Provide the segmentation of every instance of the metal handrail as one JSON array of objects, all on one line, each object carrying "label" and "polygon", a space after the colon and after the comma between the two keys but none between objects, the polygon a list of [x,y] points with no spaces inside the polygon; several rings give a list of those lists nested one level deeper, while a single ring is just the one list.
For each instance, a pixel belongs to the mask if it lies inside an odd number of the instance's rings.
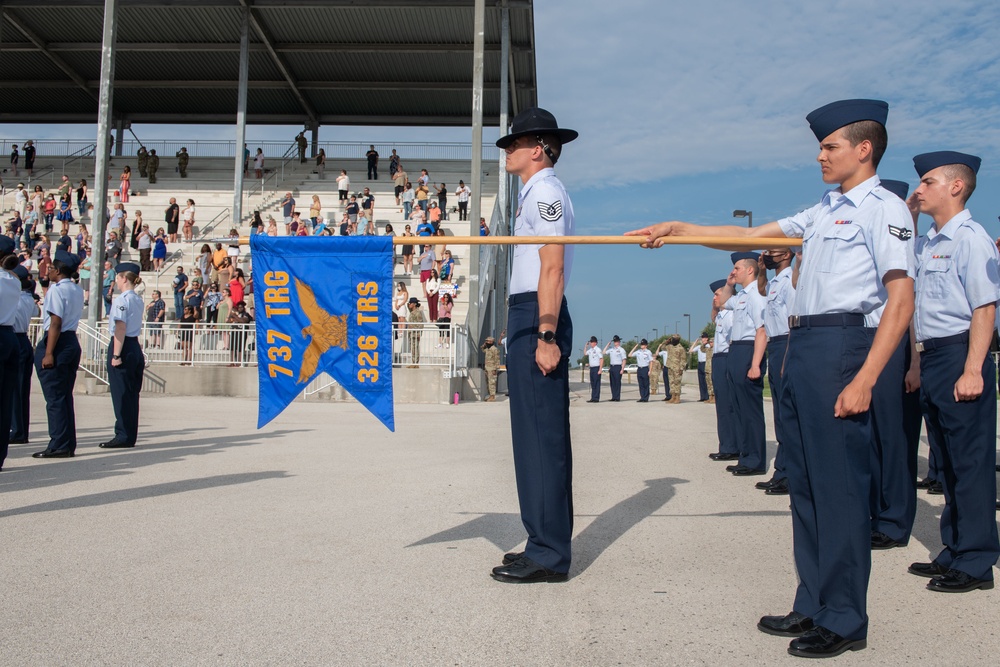
[{"label": "metal handrail", "polygon": [[109,385],[107,368],[103,358],[111,338],[100,330],[92,328],[85,322],[80,320],[77,331],[80,336],[82,352],[79,364],[79,368],[102,384]]},{"label": "metal handrail", "polygon": [[92,143],[66,156],[63,161],[62,168],[62,173],[66,174],[68,170],[68,166],[77,160],[81,160],[94,154],[96,150],[96,143]]},{"label": "metal handrail", "polygon": [[203,229],[200,230],[201,241],[193,239],[191,243],[191,251],[192,261],[197,261],[198,255],[196,250],[196,246],[199,242],[206,243],[204,239],[210,231],[216,228],[220,221],[225,216],[231,216],[231,207],[225,207],[211,220],[206,225]]},{"label": "metal handrail", "polygon": [[34,181],[37,181],[49,175],[50,189],[54,187],[54,177],[56,170],[55,165],[50,165],[42,169],[47,169],[47,171],[41,171],[40,173],[36,173],[28,177],[26,184],[29,189]]}]

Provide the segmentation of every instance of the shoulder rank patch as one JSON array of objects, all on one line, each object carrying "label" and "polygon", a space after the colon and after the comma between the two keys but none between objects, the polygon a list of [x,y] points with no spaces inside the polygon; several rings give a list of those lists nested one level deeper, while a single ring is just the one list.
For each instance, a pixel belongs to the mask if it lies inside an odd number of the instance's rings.
[{"label": "shoulder rank patch", "polygon": [[540,216],[545,220],[551,222],[559,220],[562,216],[562,203],[560,199],[552,203],[537,202]]},{"label": "shoulder rank patch", "polygon": [[909,240],[912,236],[912,231],[908,229],[901,227],[896,227],[888,224],[888,229],[890,234],[894,236],[903,241]]}]

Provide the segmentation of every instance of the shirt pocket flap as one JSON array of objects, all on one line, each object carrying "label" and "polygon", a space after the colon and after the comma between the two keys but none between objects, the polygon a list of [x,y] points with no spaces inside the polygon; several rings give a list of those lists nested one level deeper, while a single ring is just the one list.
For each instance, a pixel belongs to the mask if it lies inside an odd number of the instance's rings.
[{"label": "shirt pocket flap", "polygon": [[825,239],[839,239],[845,241],[850,241],[857,237],[860,231],[860,227],[853,224],[847,225],[835,225],[823,235]]},{"label": "shirt pocket flap", "polygon": [[924,271],[931,273],[944,273],[949,271],[952,263],[949,258],[933,258],[924,263]]}]

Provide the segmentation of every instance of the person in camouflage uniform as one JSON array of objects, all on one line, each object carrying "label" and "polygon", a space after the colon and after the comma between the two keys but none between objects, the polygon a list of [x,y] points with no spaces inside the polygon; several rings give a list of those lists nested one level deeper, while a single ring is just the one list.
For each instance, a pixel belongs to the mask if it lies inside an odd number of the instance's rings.
[{"label": "person in camouflage uniform", "polygon": [[159,167],[159,157],[156,153],[155,149],[150,151],[147,164],[148,180],[150,184],[156,183],[156,173]]},{"label": "person in camouflage uniform", "polygon": [[486,373],[488,388],[488,396],[483,400],[488,402],[495,401],[498,371],[500,364],[500,355],[499,350],[496,346],[494,337],[491,336],[486,338],[482,348],[485,354],[485,359],[484,368]]},{"label": "person in camouflage uniform", "polygon": [[146,178],[147,176],[147,168],[149,157],[148,151],[145,146],[140,146],[137,153],[138,169],[141,177]]},{"label": "person in camouflage uniform", "polygon": [[649,376],[650,382],[650,391],[651,395],[657,395],[660,376],[662,369],[662,365],[658,356],[655,354],[650,364]]},{"label": "person in camouflage uniform", "polygon": [[413,325],[414,330],[406,332],[409,339],[411,354],[411,364],[409,368],[419,368],[420,341],[422,333],[422,325],[427,322],[424,312],[417,298],[411,297],[408,302],[408,307],[409,313],[407,317],[408,328]]},{"label": "person in camouflage uniform", "polygon": [[709,398],[707,402],[713,404],[715,403],[714,385],[712,379],[712,359],[714,348],[714,340],[709,337],[707,344],[702,347],[706,353],[706,381],[708,389]]},{"label": "person in camouflage uniform", "polygon": [[180,178],[186,178],[187,176],[186,172],[189,164],[189,157],[186,147],[182,147],[176,156],[178,160],[178,167]]},{"label": "person in camouflage uniform", "polygon": [[681,383],[684,370],[687,366],[688,356],[687,351],[680,343],[680,338],[677,334],[670,338],[670,344],[668,350],[668,372],[670,380],[670,388],[671,396],[670,403],[680,403],[681,387]]}]

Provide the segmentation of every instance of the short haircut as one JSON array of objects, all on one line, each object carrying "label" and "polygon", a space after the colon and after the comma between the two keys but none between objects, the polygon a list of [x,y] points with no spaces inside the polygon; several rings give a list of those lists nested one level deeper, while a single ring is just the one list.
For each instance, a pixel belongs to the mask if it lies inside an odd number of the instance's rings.
[{"label": "short haircut", "polygon": [[752,267],[755,277],[759,272],[759,267],[756,261],[751,259],[741,259],[736,263],[748,267]]},{"label": "short haircut", "polygon": [[888,140],[886,128],[879,122],[868,120],[863,120],[842,127],[844,137],[850,142],[853,147],[866,140],[872,144],[872,164],[877,169],[886,149]]},{"label": "short haircut", "polygon": [[550,159],[553,165],[555,165],[561,154],[562,142],[557,136],[548,134],[538,135],[537,139],[543,145],[543,149],[547,146],[546,154]]},{"label": "short haircut", "polygon": [[951,180],[961,180],[964,184],[963,192],[961,193],[962,203],[965,204],[976,189],[977,181],[976,173],[969,167],[963,164],[951,164],[943,166],[943,173],[945,177]]}]

